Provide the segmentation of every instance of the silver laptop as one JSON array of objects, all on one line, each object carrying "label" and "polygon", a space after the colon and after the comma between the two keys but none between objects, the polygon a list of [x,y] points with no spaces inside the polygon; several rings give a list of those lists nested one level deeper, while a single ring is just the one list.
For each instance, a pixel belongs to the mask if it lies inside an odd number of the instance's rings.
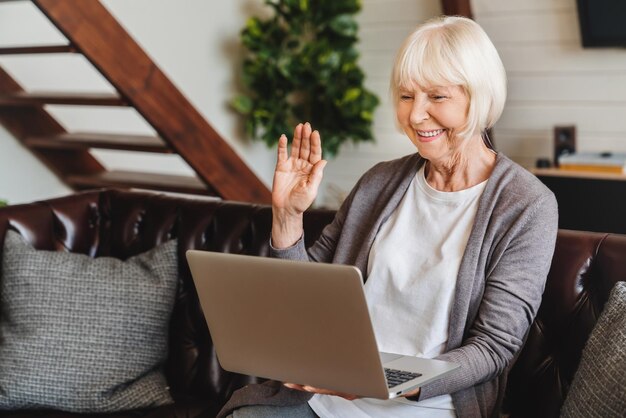
[{"label": "silver laptop", "polygon": [[384,353],[379,353],[366,302],[361,274],[356,267],[341,265],[294,261],[193,250],[188,250],[187,258],[206,320],[209,328],[220,364],[226,370],[285,382],[308,385],[366,397],[385,399],[394,398],[447,374],[459,366],[450,362]]}]

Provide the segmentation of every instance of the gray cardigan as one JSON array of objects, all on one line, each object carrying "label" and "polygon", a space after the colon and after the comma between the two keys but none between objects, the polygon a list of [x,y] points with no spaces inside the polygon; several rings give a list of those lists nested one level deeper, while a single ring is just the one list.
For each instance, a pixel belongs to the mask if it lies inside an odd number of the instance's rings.
[{"label": "gray cardigan", "polygon": [[[556,201],[553,194],[533,175],[503,155],[498,153],[495,167],[480,199],[476,217],[459,270],[454,300],[451,312],[447,351],[436,358],[457,363],[461,366],[452,374],[421,388],[420,399],[451,393],[458,416],[468,417],[497,415],[506,383],[506,371],[521,348],[539,307],[555,245],[558,218]],[[362,177],[315,244],[306,251],[303,238],[291,248],[271,251],[274,257],[355,265],[366,275],[370,248],[380,227],[395,209],[404,195],[417,171],[425,161],[417,153],[400,159],[377,164]]]},{"label": "gray cardigan", "polygon": [[[461,264],[451,314],[446,353],[436,357],[462,365],[453,374],[422,387],[420,400],[450,392],[458,417],[498,416],[506,382],[506,372],[520,349],[538,310],[555,246],[558,220],[556,201],[553,194],[533,175],[503,155],[498,153],[496,164],[478,204],[478,210]],[[356,265],[365,275],[370,248],[380,227],[397,206],[424,160],[416,153],[400,159],[381,163],[365,173],[314,245],[306,251],[302,237],[292,248],[271,251],[274,257]],[[274,381],[261,385],[251,385],[236,392],[218,416],[224,416],[235,408],[246,405],[291,405],[304,402],[310,398],[309,394],[288,389]]]}]

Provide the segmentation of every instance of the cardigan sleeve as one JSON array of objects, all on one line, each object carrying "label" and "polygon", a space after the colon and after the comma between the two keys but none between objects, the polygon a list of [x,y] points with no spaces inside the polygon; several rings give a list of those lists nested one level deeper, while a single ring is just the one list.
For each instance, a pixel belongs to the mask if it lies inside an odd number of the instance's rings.
[{"label": "cardigan sleeve", "polygon": [[552,193],[545,193],[522,212],[514,217],[514,221],[502,226],[504,232],[497,243],[504,248],[495,254],[486,269],[484,292],[475,318],[464,338],[460,347],[447,352],[437,357],[442,360],[454,362],[460,365],[453,373],[422,388],[419,399],[424,399],[447,393],[452,393],[493,379],[505,370],[521,348],[526,336],[539,308],[555,246],[558,224],[557,203]]}]

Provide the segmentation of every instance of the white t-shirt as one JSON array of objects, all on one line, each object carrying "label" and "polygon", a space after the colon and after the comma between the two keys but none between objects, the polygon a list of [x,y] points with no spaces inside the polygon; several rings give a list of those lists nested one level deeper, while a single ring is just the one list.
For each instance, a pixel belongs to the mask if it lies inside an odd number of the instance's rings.
[{"label": "white t-shirt", "polygon": [[[454,192],[442,192],[434,189],[426,182],[423,166],[416,175],[402,200],[387,221],[382,225],[370,250],[368,265],[368,279],[364,287],[373,325],[380,351],[431,358],[444,352],[447,343],[450,312],[453,301],[459,267],[472,228],[480,197],[486,185],[486,181],[465,190]],[[456,417],[450,394],[416,402],[401,398],[384,401],[366,398],[349,401],[333,396],[315,395],[308,403],[320,417],[370,417],[383,416],[406,417]]]}]

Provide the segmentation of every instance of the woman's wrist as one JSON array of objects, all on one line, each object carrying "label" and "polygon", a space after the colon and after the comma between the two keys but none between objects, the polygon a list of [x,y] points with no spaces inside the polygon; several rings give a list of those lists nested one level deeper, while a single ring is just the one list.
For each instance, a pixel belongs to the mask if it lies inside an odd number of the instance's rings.
[{"label": "woman's wrist", "polygon": [[287,248],[292,246],[299,240],[303,233],[303,215],[288,214],[281,211],[273,210],[273,218],[271,236],[273,247],[279,249]]}]

